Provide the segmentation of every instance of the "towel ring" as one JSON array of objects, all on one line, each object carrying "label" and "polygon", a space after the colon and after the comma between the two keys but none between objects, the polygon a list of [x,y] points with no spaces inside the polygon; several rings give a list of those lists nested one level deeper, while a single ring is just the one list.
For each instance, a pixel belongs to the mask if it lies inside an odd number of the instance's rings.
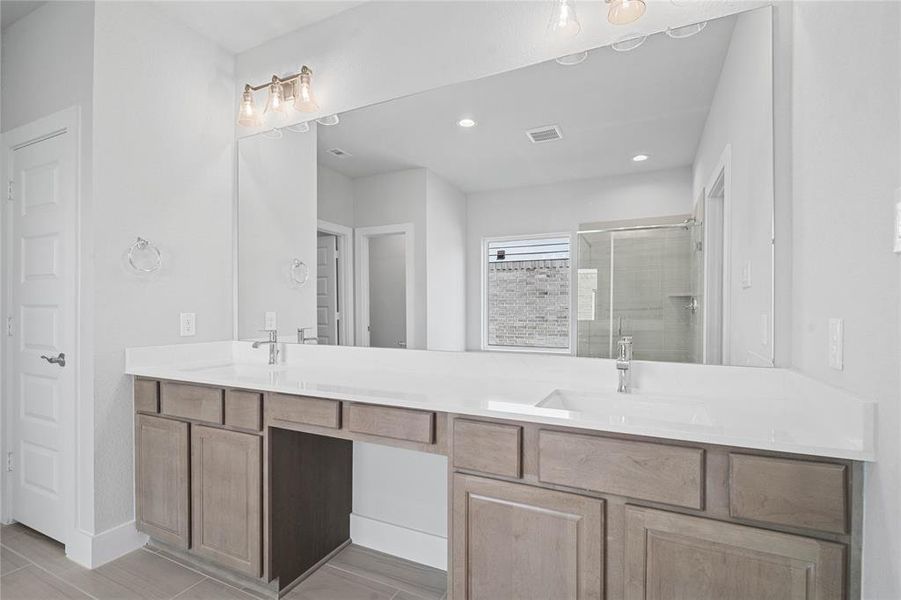
[{"label": "towel ring", "polygon": [[143,273],[152,273],[160,269],[162,261],[159,249],[153,244],[144,238],[138,237],[135,243],[131,245],[128,251],[128,261],[130,265],[136,272]]},{"label": "towel ring", "polygon": [[293,283],[299,286],[303,286],[309,279],[309,269],[305,263],[299,259],[293,258],[289,271],[290,278]]}]

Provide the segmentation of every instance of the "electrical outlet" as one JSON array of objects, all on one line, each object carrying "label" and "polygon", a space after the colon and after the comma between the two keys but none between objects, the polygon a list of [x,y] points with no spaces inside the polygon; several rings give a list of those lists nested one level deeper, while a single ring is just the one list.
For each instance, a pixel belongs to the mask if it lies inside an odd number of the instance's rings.
[{"label": "electrical outlet", "polygon": [[196,332],[196,324],[195,313],[180,313],[180,336],[194,336]]},{"label": "electrical outlet", "polygon": [[828,359],[829,367],[836,370],[843,370],[843,320],[839,318],[830,318],[828,322]]}]

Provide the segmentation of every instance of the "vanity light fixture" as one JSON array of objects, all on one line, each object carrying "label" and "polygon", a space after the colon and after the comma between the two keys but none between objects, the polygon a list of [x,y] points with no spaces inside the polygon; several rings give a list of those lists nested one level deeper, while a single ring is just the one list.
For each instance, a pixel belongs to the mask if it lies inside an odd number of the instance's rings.
[{"label": "vanity light fixture", "polygon": [[618,25],[625,25],[634,22],[643,16],[647,8],[645,0],[606,0],[609,6],[608,13],[608,20],[611,24]]},{"label": "vanity light fixture", "polygon": [[337,114],[333,114],[317,119],[317,123],[318,123],[324,126],[333,126],[339,124],[340,120]]},{"label": "vanity light fixture", "polygon": [[574,0],[555,0],[548,26],[548,31],[552,34],[570,38],[574,37],[579,34],[581,30],[581,26],[576,16]]},{"label": "vanity light fixture", "polygon": [[649,155],[643,154],[638,154],[634,156],[633,155],[632,160],[634,162],[643,162],[649,159]]},{"label": "vanity light fixture", "polygon": [[565,66],[574,66],[579,64],[585,61],[588,57],[588,51],[577,53],[561,56],[556,58],[555,61],[559,64]]},{"label": "vanity light fixture", "polygon": [[470,118],[461,118],[457,123],[459,127],[466,128],[470,128],[474,127],[477,123],[474,119]]},{"label": "vanity light fixture", "polygon": [[[257,86],[246,83],[239,108],[237,124],[244,127],[260,127],[263,123],[262,115],[269,115],[274,113],[281,117],[287,116],[288,108],[292,107],[299,112],[314,112],[320,109],[314,98],[311,83],[312,72],[307,66],[303,66],[300,72],[287,77],[280,77],[273,75],[271,81]],[[262,114],[257,109],[254,99],[254,93],[265,88],[268,90],[268,98]]]},{"label": "vanity light fixture", "polygon": [[685,39],[698,34],[706,27],[707,23],[705,20],[704,22],[696,23],[684,26],[673,28],[667,28],[666,33],[670,38],[677,39]]},{"label": "vanity light fixture", "polygon": [[624,35],[611,45],[611,49],[617,52],[625,52],[637,49],[639,47],[645,42],[648,36],[641,33],[633,32]]}]

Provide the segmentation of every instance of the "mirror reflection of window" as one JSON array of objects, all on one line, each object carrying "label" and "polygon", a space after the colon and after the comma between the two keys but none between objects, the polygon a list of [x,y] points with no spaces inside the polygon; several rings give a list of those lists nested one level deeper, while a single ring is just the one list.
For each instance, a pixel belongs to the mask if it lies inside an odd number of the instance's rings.
[{"label": "mirror reflection of window", "polygon": [[483,345],[484,349],[522,349],[569,352],[570,343],[570,285],[571,271],[570,238],[560,236],[489,240],[486,245],[486,278],[483,295],[486,323]]}]

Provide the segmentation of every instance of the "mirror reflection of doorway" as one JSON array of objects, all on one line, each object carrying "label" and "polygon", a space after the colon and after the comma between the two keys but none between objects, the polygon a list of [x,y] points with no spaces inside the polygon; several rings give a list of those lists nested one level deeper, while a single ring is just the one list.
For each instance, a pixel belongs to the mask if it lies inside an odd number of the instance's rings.
[{"label": "mirror reflection of doorway", "polygon": [[369,320],[370,346],[385,348],[406,348],[406,293],[405,234],[397,233],[370,238],[369,243]]},{"label": "mirror reflection of doorway", "polygon": [[357,287],[358,345],[385,348],[408,348],[414,336],[414,294],[415,288],[413,225],[409,223],[355,228],[356,265],[358,272]]},{"label": "mirror reflection of doorway", "polygon": [[317,303],[317,344],[338,345],[342,343],[340,339],[338,324],[339,281],[338,276],[338,254],[337,249],[338,239],[336,235],[319,231],[317,239],[317,277],[316,281]]}]

